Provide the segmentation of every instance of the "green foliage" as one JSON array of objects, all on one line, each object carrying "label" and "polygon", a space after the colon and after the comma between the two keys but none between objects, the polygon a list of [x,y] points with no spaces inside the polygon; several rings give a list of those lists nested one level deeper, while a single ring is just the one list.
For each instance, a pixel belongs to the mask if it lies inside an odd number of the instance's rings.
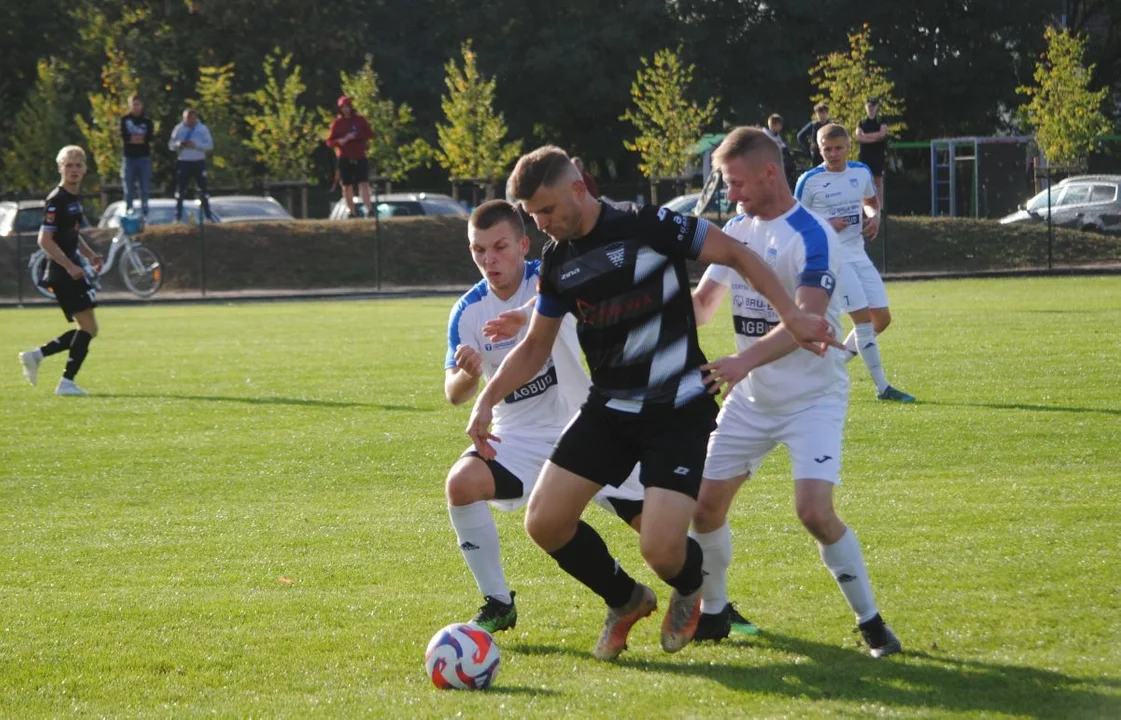
[{"label": "green foliage", "polygon": [[199,78],[195,88],[196,98],[192,103],[211,132],[215,147],[209,156],[208,169],[211,184],[218,187],[229,185],[244,188],[251,184],[252,156],[244,141],[242,118],[245,114],[244,100],[234,92],[235,70],[233,62],[220,66],[204,66],[199,68]]},{"label": "green foliage", "polygon": [[93,167],[99,177],[106,179],[120,175],[123,142],[120,133],[120,119],[127,107],[129,96],[136,92],[138,87],[137,79],[126,55],[110,38],[106,46],[106,61],[101,71],[102,91],[88,94],[90,109],[90,121],[79,115],[74,119],[84,138]]},{"label": "green foliage", "polygon": [[493,180],[502,176],[521,151],[523,141],[503,142],[508,132],[503,113],[496,113],[493,107],[496,83],[493,78],[488,80],[480,74],[471,40],[461,46],[463,68],[459,67],[453,58],[445,64],[447,94],[442,96],[442,107],[448,124],[437,124],[439,148],[436,152],[436,159],[452,178],[484,178]]},{"label": "green foliage", "polygon": [[67,122],[65,110],[71,98],[65,77],[69,68],[56,57],[38,61],[36,86],[16,114],[11,132],[4,137],[3,162],[0,180],[5,188],[32,191],[44,190],[58,182],[59,174],[55,160],[58,150],[71,142],[73,130]]},{"label": "green foliage", "polygon": [[1018,92],[1031,98],[1026,107],[1028,121],[1035,129],[1036,142],[1052,165],[1084,165],[1088,154],[1092,150],[1095,136],[1109,132],[1110,126],[1101,110],[1103,102],[1109,94],[1108,86],[1092,92],[1089,87],[1095,65],[1083,66],[1086,38],[1049,26],[1043,34],[1048,48],[1037,64],[1034,74],[1035,85],[1027,85],[1017,88]]},{"label": "green foliage", "polygon": [[[387,176],[394,182],[401,182],[409,172],[418,167],[431,165],[435,153],[432,147],[422,138],[416,137],[414,115],[410,106],[404,103],[397,105],[391,100],[382,96],[379,78],[373,67],[373,58],[368,54],[361,69],[352,74],[340,71],[340,83],[343,93],[352,99],[355,110],[367,119],[373,131],[373,137],[368,145],[368,155],[375,173]],[[333,113],[324,110],[323,117],[328,124],[333,118]]]},{"label": "green foliage", "polygon": [[263,61],[265,85],[247,96],[251,111],[244,117],[251,133],[243,143],[256,153],[256,160],[263,164],[269,177],[275,180],[300,180],[306,177],[310,167],[311,153],[321,141],[316,131],[314,113],[299,104],[299,98],[306,88],[301,79],[301,66],[292,64],[292,54],[281,56],[278,46]]},{"label": "green foliage", "polygon": [[624,148],[640,154],[639,170],[647,177],[680,177],[694,156],[693,147],[707,125],[715,116],[718,98],[710,98],[703,107],[686,98],[694,77],[695,65],[683,66],[680,57],[682,49],[679,45],[676,51],[667,48],[655,52],[652,61],[642,57],[642,66],[631,86],[632,107],[627,109],[619,118],[631,122],[639,132],[633,141],[624,141]]},{"label": "green foliage", "polygon": [[812,97],[813,103],[824,101],[828,103],[832,119],[846,128],[852,137],[850,156],[856,157],[860,148],[854,137],[857,126],[866,115],[864,104],[868,97],[880,97],[879,116],[893,118],[888,127],[895,133],[907,128],[907,124],[900,119],[905,111],[904,104],[895,94],[895,83],[887,77],[886,70],[872,59],[872,34],[870,28],[866,23],[861,30],[848,35],[849,48],[847,52],[833,52],[817,57],[817,64],[809,71],[816,92]]}]

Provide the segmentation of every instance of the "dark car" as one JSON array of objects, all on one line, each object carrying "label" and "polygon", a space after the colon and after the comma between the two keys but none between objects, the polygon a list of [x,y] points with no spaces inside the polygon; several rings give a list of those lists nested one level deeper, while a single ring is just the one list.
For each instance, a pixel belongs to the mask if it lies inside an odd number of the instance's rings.
[{"label": "dark car", "polygon": [[[376,197],[377,216],[381,218],[432,215],[452,215],[465,216],[469,214],[465,208],[450,196],[436,193],[392,193]],[[334,205],[330,214],[330,219],[335,220],[347,219],[349,210],[344,200],[340,198]],[[360,197],[355,196],[354,201],[356,212],[363,217],[369,216]]]},{"label": "dark car", "polygon": [[1067,178],[1050,187],[1050,200],[1046,189],[1022,205],[1018,211],[1000,219],[1001,224],[1022,223],[1046,223],[1050,203],[1052,225],[1090,231],[1121,233],[1121,175],[1086,175]]},{"label": "dark car", "polygon": [[7,237],[19,234],[37,234],[43,220],[43,210],[46,203],[42,200],[26,200],[24,201],[6,201],[0,202],[0,237]]}]

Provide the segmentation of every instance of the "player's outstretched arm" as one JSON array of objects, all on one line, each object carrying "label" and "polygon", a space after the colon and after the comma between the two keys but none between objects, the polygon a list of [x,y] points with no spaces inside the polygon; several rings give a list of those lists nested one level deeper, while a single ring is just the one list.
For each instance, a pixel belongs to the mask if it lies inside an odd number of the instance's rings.
[{"label": "player's outstretched arm", "polygon": [[477,399],[467,426],[467,432],[480,456],[485,460],[494,459],[495,451],[489,441],[499,439],[489,433],[494,406],[513,391],[533,378],[534,374],[543,367],[550,354],[553,344],[562,325],[563,317],[550,317],[534,312],[527,335],[509,353]]},{"label": "player's outstretched arm", "polygon": [[[711,383],[710,392],[715,394],[724,385],[728,393],[753,370],[788,355],[800,346],[781,323],[746,350],[737,354],[721,358],[701,367],[709,373],[705,378],[706,384]],[[820,315],[824,313],[830,301],[830,295],[822,288],[803,286],[796,290],[796,301],[799,307],[806,312]]]},{"label": "player's outstretched arm", "polygon": [[778,314],[783,324],[801,346],[822,356],[829,345],[837,345],[836,339],[830,334],[830,327],[822,316],[807,313],[799,308],[787,292],[771,268],[760,257],[733,238],[714,227],[709,226],[698,260],[732,267],[761,294],[767,299]]}]

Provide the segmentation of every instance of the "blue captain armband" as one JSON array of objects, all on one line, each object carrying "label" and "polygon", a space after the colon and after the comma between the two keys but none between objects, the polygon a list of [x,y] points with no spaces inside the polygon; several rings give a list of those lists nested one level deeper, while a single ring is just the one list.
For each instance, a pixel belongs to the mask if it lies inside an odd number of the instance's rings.
[{"label": "blue captain armband", "polygon": [[547,317],[554,318],[563,317],[567,311],[563,304],[558,299],[539,293],[537,299],[535,307],[537,313]]},{"label": "blue captain armband", "polygon": [[800,274],[799,279],[798,286],[803,287],[819,288],[825,290],[829,296],[832,296],[836,286],[836,279],[834,275],[827,270],[811,270],[807,269]]}]

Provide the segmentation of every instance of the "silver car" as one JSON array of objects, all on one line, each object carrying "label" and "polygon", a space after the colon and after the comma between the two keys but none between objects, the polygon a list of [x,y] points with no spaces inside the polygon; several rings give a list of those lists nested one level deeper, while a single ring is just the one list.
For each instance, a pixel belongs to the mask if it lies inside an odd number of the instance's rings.
[{"label": "silver car", "polygon": [[1001,224],[1022,223],[1046,223],[1050,203],[1052,225],[1088,231],[1121,233],[1121,175],[1085,175],[1067,178],[1050,187],[1050,200],[1048,190],[1044,190],[1020,206],[1019,210],[1001,219]]},{"label": "silver car", "polygon": [[[290,220],[294,219],[281,204],[269,196],[233,195],[231,196],[212,196],[209,200],[211,211],[219,223],[246,222],[268,220]],[[149,212],[146,224],[151,225],[169,224],[175,222],[176,200],[169,198],[152,198],[149,202]],[[125,208],[123,201],[116,201],[108,205],[102,214],[98,226],[104,228],[117,228],[120,224],[120,217],[124,214]],[[198,199],[184,200],[183,221],[189,224],[197,223],[200,205]]]},{"label": "silver car", "polygon": [[[390,193],[371,198],[376,202],[377,218],[382,218],[433,215],[448,215],[465,216],[469,214],[465,207],[448,195],[433,193]],[[341,220],[349,218],[349,210],[344,199],[340,198],[334,205],[330,214],[330,220]],[[354,197],[355,210],[360,217],[370,217],[360,197]]]}]

